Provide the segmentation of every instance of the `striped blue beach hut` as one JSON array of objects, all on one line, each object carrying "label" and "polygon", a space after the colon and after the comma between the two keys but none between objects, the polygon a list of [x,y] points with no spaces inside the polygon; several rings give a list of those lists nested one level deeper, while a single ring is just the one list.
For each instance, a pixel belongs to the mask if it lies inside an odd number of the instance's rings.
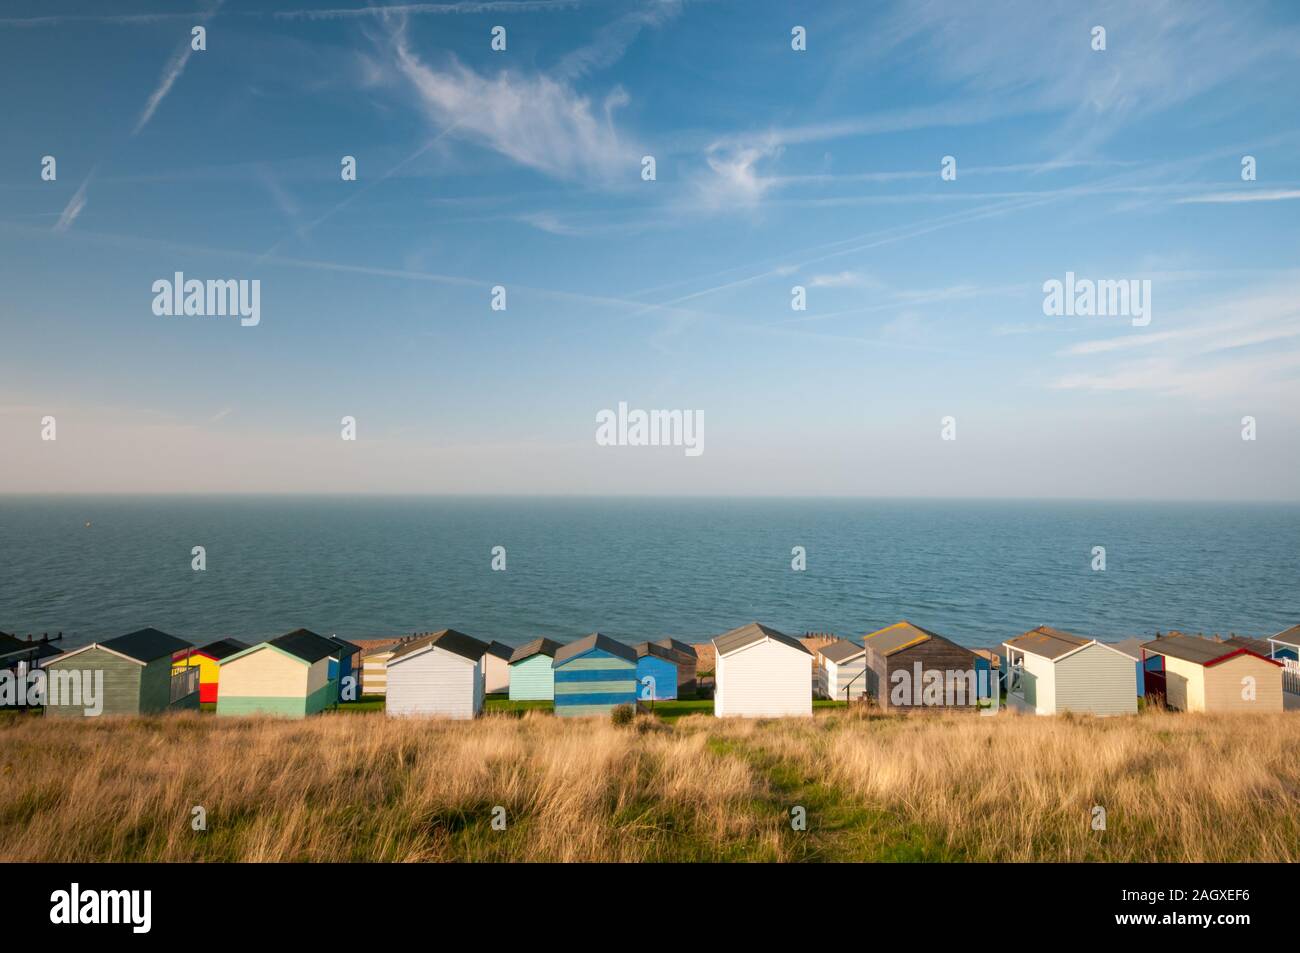
[{"label": "striped blue beach hut", "polygon": [[554,676],[555,714],[563,716],[580,716],[606,714],[618,705],[634,705],[637,698],[637,656],[634,649],[599,633],[595,633],[562,647],[555,653],[552,664]]},{"label": "striped blue beach hut", "polygon": [[673,650],[652,642],[642,642],[635,647],[637,658],[636,676],[637,680],[637,698],[642,701],[675,700],[678,694],[680,655]]}]

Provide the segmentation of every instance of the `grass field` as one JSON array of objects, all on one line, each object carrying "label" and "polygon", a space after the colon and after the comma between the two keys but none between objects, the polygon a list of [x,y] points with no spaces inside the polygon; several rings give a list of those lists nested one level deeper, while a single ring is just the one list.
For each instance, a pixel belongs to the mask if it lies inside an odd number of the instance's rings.
[{"label": "grass field", "polygon": [[[1300,720],[1293,715],[1213,716],[1156,712],[1115,719],[956,715],[886,715],[819,709],[813,719],[734,722],[685,712],[617,728],[607,719],[558,719],[543,712],[492,713],[474,722],[395,720],[376,712],[331,713],[300,721],[216,718],[208,715],[74,721],[28,715],[0,718],[0,860],[108,861],[113,860],[616,860],[924,860],[1299,861],[1300,857]],[[792,830],[791,809],[806,810],[807,830]],[[192,830],[194,807],[206,810],[207,830]],[[1106,830],[1091,827],[1096,805],[1106,810]],[[505,810],[506,829],[492,829],[492,811]]]}]

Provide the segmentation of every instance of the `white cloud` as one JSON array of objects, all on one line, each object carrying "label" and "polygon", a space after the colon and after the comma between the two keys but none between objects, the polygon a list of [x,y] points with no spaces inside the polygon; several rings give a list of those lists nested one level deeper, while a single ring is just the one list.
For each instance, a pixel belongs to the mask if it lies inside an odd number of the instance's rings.
[{"label": "white cloud", "polygon": [[612,119],[613,110],[627,101],[626,93],[616,88],[602,105],[602,116],[595,113],[590,99],[577,93],[568,83],[543,75],[531,75],[505,70],[493,77],[485,76],[453,59],[444,70],[426,65],[410,47],[403,24],[392,34],[396,68],[413,86],[430,118],[456,135],[473,140],[525,166],[559,179],[593,179],[604,182],[637,180],[641,151],[618,134]]},{"label": "white cloud", "polygon": [[858,272],[845,270],[837,273],[815,275],[807,281],[808,286],[817,288],[824,287],[832,288],[837,287],[856,287],[869,286],[878,287],[879,283]]},{"label": "white cloud", "polygon": [[93,171],[82,183],[64,208],[53,228],[57,232],[62,232],[70,227],[81,213],[87,203],[87,190],[89,182],[93,176]]},{"label": "white cloud", "polygon": [[1254,202],[1265,202],[1300,199],[1300,190],[1261,190],[1257,191],[1223,192],[1205,194],[1178,199],[1179,204],[1195,203],[1204,204],[1224,204]]},{"label": "white cloud", "polygon": [[754,204],[775,184],[775,180],[761,175],[757,168],[758,162],[778,156],[782,148],[776,143],[757,145],[737,145],[733,143],[717,142],[706,151],[705,159],[711,173],[695,180],[702,201],[711,207]]}]

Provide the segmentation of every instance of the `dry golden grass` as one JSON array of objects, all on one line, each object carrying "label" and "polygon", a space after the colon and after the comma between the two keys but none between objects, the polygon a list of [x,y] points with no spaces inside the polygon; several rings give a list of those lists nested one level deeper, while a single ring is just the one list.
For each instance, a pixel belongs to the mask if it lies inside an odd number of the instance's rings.
[{"label": "dry golden grass", "polygon": [[[1300,860],[1300,716],[1204,716],[1150,712],[1124,719],[951,715],[865,717],[830,711],[812,720],[745,722],[690,716],[669,727],[647,718],[622,729],[602,719],[569,721],[534,712],[522,718],[493,715],[472,723],[396,720],[377,714],[330,714],[299,722],[190,716],[72,721],[26,717],[0,720],[0,860],[108,861],[113,860],[520,860],[524,861],[789,860],[1112,860],[1133,861]],[[790,830],[790,807],[807,808],[808,831]],[[207,831],[191,830],[193,807],[207,808]],[[1089,826],[1094,804],[1108,812],[1105,832]],[[507,830],[491,829],[495,805],[506,809]]]}]

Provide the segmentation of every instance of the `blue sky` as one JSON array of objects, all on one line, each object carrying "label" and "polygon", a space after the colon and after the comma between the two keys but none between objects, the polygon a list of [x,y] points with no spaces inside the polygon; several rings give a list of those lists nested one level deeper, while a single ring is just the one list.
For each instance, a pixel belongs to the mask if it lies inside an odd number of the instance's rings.
[{"label": "blue sky", "polygon": [[[1293,4],[1147,3],[880,4],[519,2],[374,6],[229,2],[176,13],[175,4],[14,3],[0,17],[5,135],[0,150],[0,439],[7,451],[0,489],[24,492],[277,492],[719,494],[1264,499],[1300,498],[1300,135],[1293,91],[1300,86],[1300,16]],[[706,452],[595,445],[595,414],[620,403],[703,412]],[[174,274],[261,281],[261,323],[153,314],[151,284]],[[1071,271],[1084,278],[1152,281],[1152,323],[1139,329],[1122,317],[1045,317],[1042,283]],[[193,25],[207,27],[207,50],[186,53]],[[340,180],[341,156],[357,157],[358,181]],[[358,441],[339,439],[342,416],[357,418]],[[58,440],[40,440],[42,416],[57,417]],[[957,418],[957,441],[939,440],[943,416]],[[507,310],[490,310],[492,286],[507,287]],[[807,27],[807,51],[791,50],[792,26]],[[507,28],[507,51],[489,49],[493,26]],[[42,156],[57,158],[57,180],[40,180]],[[792,286],[807,288],[807,311],[791,310]],[[1257,180],[1242,181],[1241,156],[1257,158]],[[1240,439],[1245,415],[1257,418],[1258,440]],[[642,156],[655,156],[657,180],[641,180]],[[940,179],[943,156],[957,158],[956,180]],[[1095,25],[1106,27],[1106,51],[1090,48]]]}]

